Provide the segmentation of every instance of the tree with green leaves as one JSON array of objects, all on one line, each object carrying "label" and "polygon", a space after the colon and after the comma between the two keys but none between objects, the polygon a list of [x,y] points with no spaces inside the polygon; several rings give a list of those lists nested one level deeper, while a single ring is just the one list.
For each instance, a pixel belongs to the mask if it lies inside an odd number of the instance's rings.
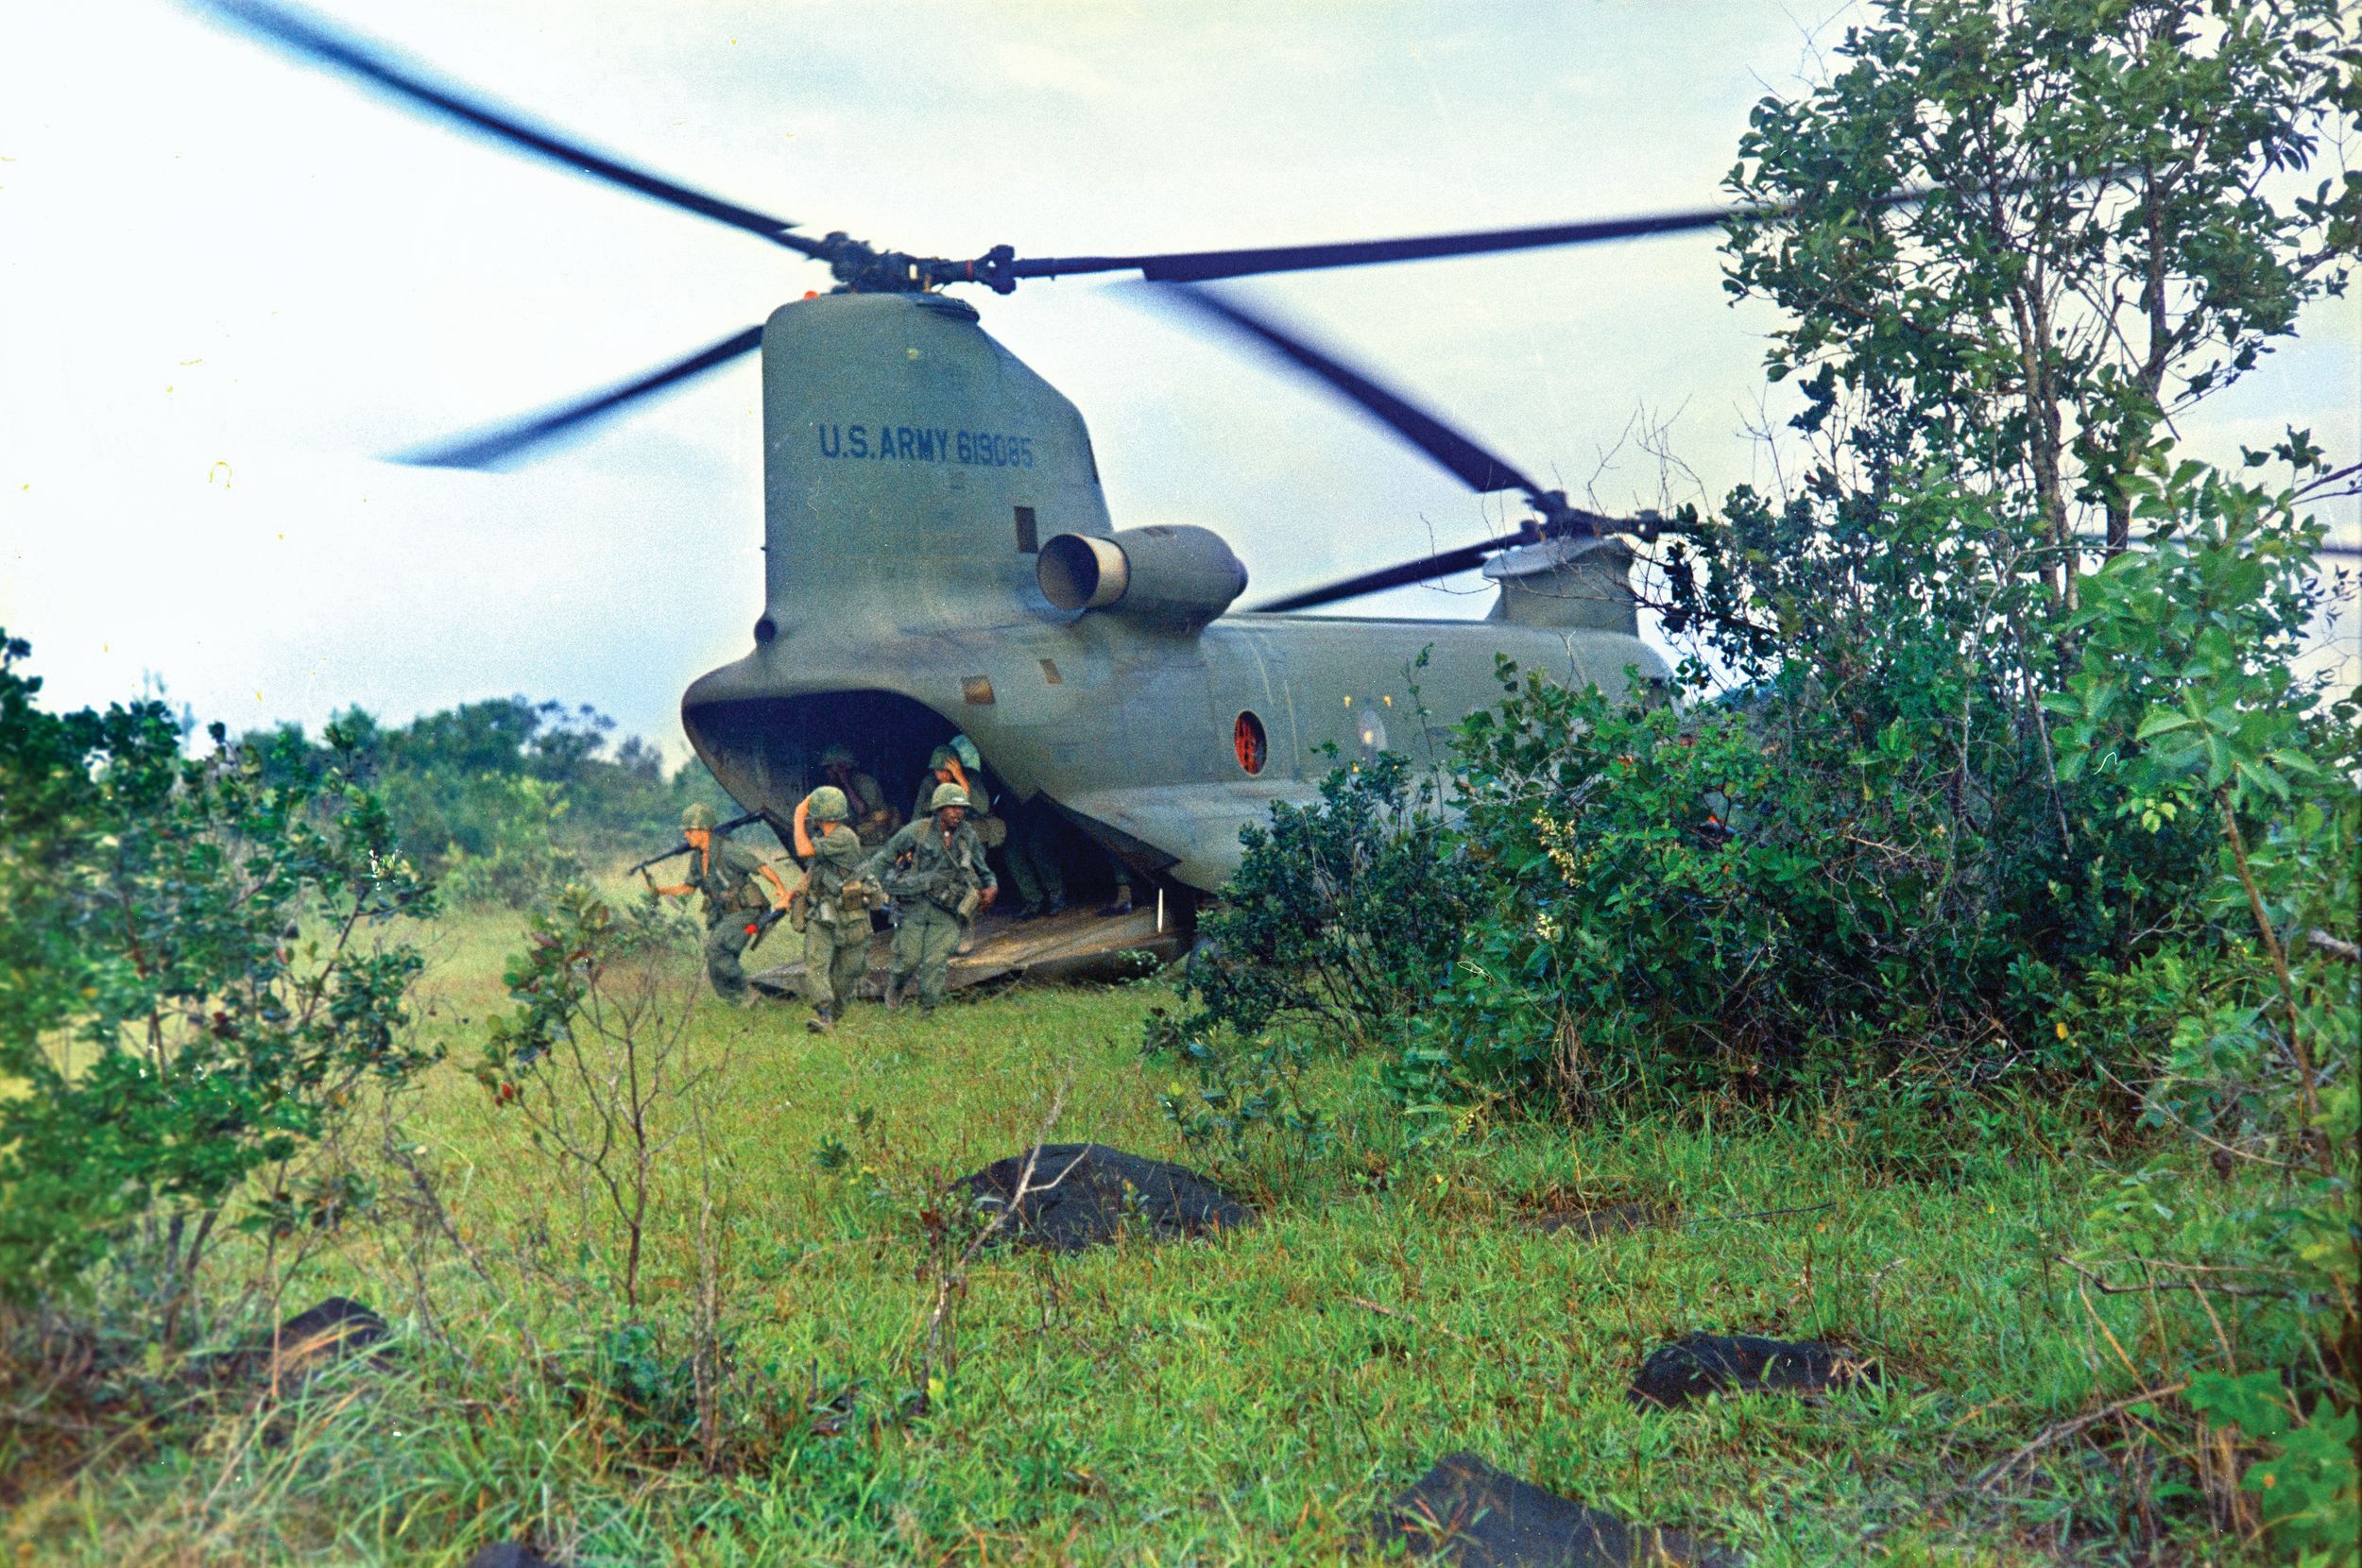
[{"label": "tree with green leaves", "polygon": [[2362,231],[2362,172],[2324,166],[2362,116],[2362,54],[2354,11],[2336,0],[1885,0],[1872,22],[1846,32],[1833,75],[1806,94],[1758,104],[1729,183],[1755,211],[1731,226],[1729,289],[1777,303],[1788,315],[1769,357],[1772,378],[1801,377],[1806,401],[1796,426],[1822,437],[1817,479],[1832,489],[1887,494],[1904,475],[1939,471],[1988,499],[2018,561],[2045,577],[2057,608],[2072,609],[2086,530],[2112,554],[2130,541],[2131,478],[2176,416],[2236,381],[2290,334],[2308,301],[2343,291]]},{"label": "tree with green leaves", "polygon": [[184,755],[182,727],[154,700],[56,715],[39,706],[40,680],[21,673],[28,645],[0,637],[0,1302],[25,1303],[73,1287],[94,1262],[112,1254],[166,1305],[168,1326],[225,1228],[277,1232],[339,1223],[368,1194],[341,1176],[308,1185],[298,1166],[358,1087],[414,1075],[436,1054],[409,1030],[408,995],[423,963],[395,923],[433,913],[432,892],[398,849],[385,808],[339,765],[315,771],[230,741],[219,724],[205,754]]}]

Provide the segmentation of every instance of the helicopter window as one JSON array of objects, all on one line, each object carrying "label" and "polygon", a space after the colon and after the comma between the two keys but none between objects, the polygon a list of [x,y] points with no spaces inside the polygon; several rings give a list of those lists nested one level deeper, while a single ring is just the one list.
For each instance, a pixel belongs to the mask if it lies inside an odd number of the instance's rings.
[{"label": "helicopter window", "polygon": [[966,678],[961,685],[964,700],[970,705],[993,705],[997,700],[989,678],[982,675]]},{"label": "helicopter window", "polygon": [[1063,685],[1063,676],[1054,660],[1044,656],[1038,661],[1043,673],[1045,683],[1049,685]]},{"label": "helicopter window", "polygon": [[1259,775],[1263,771],[1267,758],[1267,737],[1263,722],[1251,710],[1241,710],[1234,723],[1234,751],[1241,767],[1250,775]]},{"label": "helicopter window", "polygon": [[1016,532],[1019,553],[1038,554],[1038,539],[1036,509],[1030,506],[1018,505],[1014,508]]}]

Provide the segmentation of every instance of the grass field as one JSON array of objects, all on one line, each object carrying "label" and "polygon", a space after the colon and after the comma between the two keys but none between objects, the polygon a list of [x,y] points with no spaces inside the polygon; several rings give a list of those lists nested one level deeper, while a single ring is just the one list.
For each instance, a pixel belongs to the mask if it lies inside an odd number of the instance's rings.
[{"label": "grass field", "polygon": [[[459,1561],[485,1542],[525,1539],[573,1563],[1359,1561],[1380,1504],[1456,1448],[1634,1520],[1683,1526],[1743,1549],[1754,1562],[2136,1560],[2161,1536],[2173,1560],[2245,1559],[2174,1487],[2197,1483],[2169,1437],[2148,1437],[2138,1409],[2054,1429],[2148,1388],[2217,1332],[2192,1298],[2098,1294],[2055,1258],[2090,1253],[2112,1169],[2071,1113],[2003,1101],[1912,1168],[1837,1107],[1805,1107],[1774,1119],[1710,1106],[1616,1128],[1493,1122],[1444,1150],[1411,1150],[1348,1062],[1324,1082],[1342,1135],[1329,1152],[1185,1150],[1156,1106],[1175,1073],[1138,1047],[1160,984],[1002,994],[921,1018],[865,1007],[830,1037],[804,1032],[801,1009],[696,1009],[683,1048],[712,1071],[701,1146],[686,1102],[660,1102],[642,1303],[624,1300],[615,1231],[587,1185],[468,1075],[518,922],[455,915],[434,929],[424,1027],[453,1047],[401,1123],[459,1239],[403,1203],[326,1243],[282,1287],[285,1310],[340,1292],[382,1310],[401,1336],[389,1369],[351,1362],[270,1401],[250,1389],[167,1400],[177,1369],[148,1366],[147,1417],[84,1431],[60,1412],[12,1425],[6,1545],[27,1561]],[[1262,1209],[1261,1224],[1210,1242],[1123,1245],[1069,1258],[986,1250],[965,1270],[945,1180],[1027,1147],[1056,1103],[1055,1140],[1093,1139],[1211,1169]],[[1688,1329],[1836,1338],[1884,1363],[1885,1385],[1819,1403],[1766,1396],[1641,1411],[1624,1389],[1652,1346]],[[1533,1227],[1536,1211],[1628,1200],[1669,1204],[1679,1223],[1596,1240]],[[695,1341],[700,1301],[723,1345],[713,1464],[673,1370]],[[217,1341],[268,1321],[256,1253],[224,1254],[213,1292]],[[2217,1302],[2224,1355],[2271,1365],[2268,1333]],[[2237,1202],[2242,1187],[2196,1166],[2182,1199],[2193,1212]],[[685,955],[656,978],[674,996],[695,980]],[[947,1306],[935,1359],[918,1358],[938,1299]],[[624,1380],[629,1400],[586,1392]]]}]

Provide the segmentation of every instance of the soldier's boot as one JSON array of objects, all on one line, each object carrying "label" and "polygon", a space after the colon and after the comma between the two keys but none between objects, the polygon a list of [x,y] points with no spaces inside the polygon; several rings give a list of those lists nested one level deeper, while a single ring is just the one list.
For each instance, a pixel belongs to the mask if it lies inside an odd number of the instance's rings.
[{"label": "soldier's boot", "polygon": [[1111,900],[1097,912],[1103,917],[1113,917],[1131,914],[1134,911],[1133,892],[1129,883],[1119,884]]},{"label": "soldier's boot", "polygon": [[832,1007],[824,1005],[815,1009],[814,1015],[806,1020],[805,1027],[809,1031],[816,1033],[827,1033],[835,1022],[835,1014]]}]

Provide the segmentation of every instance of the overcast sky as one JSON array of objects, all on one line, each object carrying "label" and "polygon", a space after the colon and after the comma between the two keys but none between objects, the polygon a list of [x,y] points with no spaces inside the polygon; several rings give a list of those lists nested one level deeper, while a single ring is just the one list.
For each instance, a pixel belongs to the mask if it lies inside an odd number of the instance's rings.
[{"label": "overcast sky", "polygon": [[[0,10],[0,624],[26,638],[60,706],[130,695],[151,673],[203,720],[317,722],[351,702],[391,718],[505,692],[591,702],[679,756],[679,689],[746,648],[761,592],[758,374],[748,360],[516,472],[488,476],[395,467],[378,454],[567,398],[712,342],[828,279],[784,250],[465,137],[162,0],[93,0]],[[1772,4],[837,6],[595,0],[339,0],[320,12],[599,146],[750,206],[922,254],[1153,251],[1440,231],[1710,206],[1754,101],[1794,90],[1848,12]],[[1637,412],[1661,420],[1710,495],[1755,474],[1766,311],[1728,304],[1711,234],[1252,281],[1247,296],[1317,329],[1523,465],[1616,506],[1656,498],[1658,467],[1632,451],[1600,467]],[[988,330],[1077,402],[1089,423],[1118,527],[1188,520],[1221,531],[1265,594],[1482,535],[1500,519],[1357,417],[1087,280],[974,296]],[[2216,456],[2305,424],[2336,453],[2362,450],[2362,311],[2350,299],[2311,313],[2303,335],[2184,434]],[[1481,614],[1486,597],[1414,588],[1355,607],[1444,616]]]}]

